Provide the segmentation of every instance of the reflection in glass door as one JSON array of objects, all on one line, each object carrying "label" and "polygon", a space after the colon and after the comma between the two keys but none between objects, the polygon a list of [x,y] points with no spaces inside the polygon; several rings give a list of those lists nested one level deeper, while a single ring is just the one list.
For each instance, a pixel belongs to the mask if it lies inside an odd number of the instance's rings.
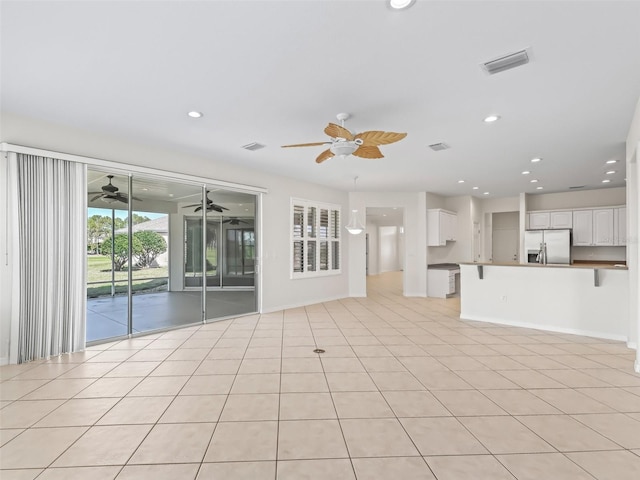
[{"label": "reflection in glass door", "polygon": [[[185,287],[202,287],[202,282],[203,260],[202,245],[203,241],[202,222],[202,218],[185,217],[184,257]],[[206,246],[205,252],[206,264],[206,283],[208,287],[212,287],[221,286],[218,257],[218,242],[220,226],[220,221],[213,219],[207,219]]]},{"label": "reflection in glass door", "polygon": [[225,285],[233,285],[254,286],[255,250],[255,233],[253,228],[231,228],[226,231],[226,242]]}]

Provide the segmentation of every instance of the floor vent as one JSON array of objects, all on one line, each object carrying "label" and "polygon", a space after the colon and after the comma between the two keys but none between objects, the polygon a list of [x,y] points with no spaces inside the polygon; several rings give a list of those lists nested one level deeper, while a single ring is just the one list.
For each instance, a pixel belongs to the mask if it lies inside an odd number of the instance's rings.
[{"label": "floor vent", "polygon": [[481,66],[484,71],[491,75],[524,65],[529,63],[530,58],[527,49],[509,54],[482,64]]}]

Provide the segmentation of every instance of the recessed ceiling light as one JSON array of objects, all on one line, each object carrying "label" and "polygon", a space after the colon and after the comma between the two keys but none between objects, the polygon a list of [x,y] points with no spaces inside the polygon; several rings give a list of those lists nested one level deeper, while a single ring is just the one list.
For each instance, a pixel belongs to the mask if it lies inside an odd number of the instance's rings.
[{"label": "recessed ceiling light", "polygon": [[170,194],[167,196],[172,197],[174,196],[174,194]]},{"label": "recessed ceiling light", "polygon": [[474,190],[478,190],[480,188],[476,186],[475,186],[471,188]]},{"label": "recessed ceiling light", "polygon": [[411,6],[415,1],[416,0],[389,0],[389,7],[395,10],[400,10],[405,9]]},{"label": "recessed ceiling light", "polygon": [[602,183],[610,183],[610,180],[608,179],[604,179],[606,180],[602,180]]},{"label": "recessed ceiling light", "polygon": [[465,183],[465,180],[458,180],[459,185],[460,184]]},{"label": "recessed ceiling light", "polygon": [[148,188],[142,188],[143,191],[148,191]]},{"label": "recessed ceiling light", "polygon": [[489,193],[491,192],[485,192],[482,194],[487,195],[491,194]]},{"label": "recessed ceiling light", "polygon": [[249,211],[248,207],[247,209],[246,207],[245,211]]},{"label": "recessed ceiling light", "polygon": [[530,160],[532,161],[530,162],[535,163],[539,162],[543,159],[541,158],[534,158]]},{"label": "recessed ceiling light", "polygon": [[606,174],[609,175],[614,174],[617,172],[613,170],[609,170],[611,171],[607,171]]},{"label": "recessed ceiling light", "polygon": [[397,210],[397,207],[393,207],[393,210]]},{"label": "recessed ceiling light", "polygon": [[484,122],[489,123],[495,122],[496,121],[500,119],[500,116],[496,115],[490,115],[484,118]]},{"label": "recessed ceiling light", "polygon": [[606,161],[606,164],[613,164],[617,163],[617,160],[610,160]]},{"label": "recessed ceiling light", "polygon": [[386,217],[388,215],[384,214],[383,213],[383,217]]},{"label": "recessed ceiling light", "polygon": [[532,172],[528,171],[522,171],[522,173],[521,171],[522,175],[528,175]]},{"label": "recessed ceiling light", "polygon": [[541,186],[536,187],[537,190],[541,190],[544,188]]},{"label": "recessed ceiling light", "polygon": [[530,183],[537,183],[538,181],[537,179],[534,179],[530,180]]},{"label": "recessed ceiling light", "polygon": [[188,116],[192,118],[201,118],[203,115],[203,113],[198,111],[190,111],[189,113],[188,111]]}]

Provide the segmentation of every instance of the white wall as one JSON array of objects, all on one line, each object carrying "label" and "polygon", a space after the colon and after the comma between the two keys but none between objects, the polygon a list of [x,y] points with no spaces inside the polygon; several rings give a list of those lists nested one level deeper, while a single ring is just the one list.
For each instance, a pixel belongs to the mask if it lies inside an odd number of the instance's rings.
[{"label": "white wall", "polygon": [[630,320],[630,341],[635,344],[637,349],[635,367],[636,372],[640,372],[640,309],[639,305],[640,291],[639,270],[640,272],[639,237],[640,195],[639,191],[640,185],[640,170],[638,166],[638,158],[640,154],[640,99],[639,97],[626,141],[627,204],[627,263],[629,270],[629,277],[630,299],[629,304]]},{"label": "white wall", "polygon": [[[397,193],[391,192],[350,192],[349,197],[349,210],[356,209],[360,212],[366,212],[366,207],[400,207],[404,209],[404,242],[405,253],[403,277],[403,295],[408,296],[426,296],[426,271],[427,267],[426,242],[426,194],[422,192]],[[348,257],[349,265],[349,295],[355,297],[366,297],[365,252],[365,235],[350,236]]]},{"label": "white wall", "polygon": [[378,228],[379,236],[379,257],[380,273],[395,271],[400,270],[399,253],[399,231],[398,227],[392,226],[382,226]]},{"label": "white wall", "polygon": [[74,129],[16,116],[5,112],[1,118],[3,129],[0,141],[20,145],[145,167],[168,173],[174,172],[201,177],[267,188],[269,193],[263,195],[262,214],[264,219],[261,242],[262,248],[262,257],[259,261],[262,273],[262,310],[266,312],[284,308],[315,303],[348,296],[349,240],[348,235],[343,236],[343,252],[342,275],[296,280],[289,279],[290,257],[289,241],[290,237],[290,198],[293,197],[341,205],[344,225],[348,219],[348,193],[310,183],[265,173],[216,160],[208,157],[186,154],[156,147],[134,143],[124,139]]},{"label": "white wall", "polygon": [[527,200],[528,204],[527,207],[529,211],[558,209],[585,208],[604,206],[626,205],[626,188],[622,187],[616,188],[611,188],[592,190],[584,190],[568,192],[528,195]]}]

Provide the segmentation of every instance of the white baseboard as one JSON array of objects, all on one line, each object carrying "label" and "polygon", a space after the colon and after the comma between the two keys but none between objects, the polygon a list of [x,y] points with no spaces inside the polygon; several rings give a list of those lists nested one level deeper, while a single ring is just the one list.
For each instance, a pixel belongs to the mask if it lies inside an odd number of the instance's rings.
[{"label": "white baseboard", "polygon": [[0,366],[7,365],[9,364],[9,358],[7,357],[0,357]]},{"label": "white baseboard", "polygon": [[338,300],[351,298],[352,297],[336,296],[334,297],[326,297],[319,299],[315,299],[310,301],[302,302],[294,304],[280,305],[281,306],[263,308],[262,313],[270,313],[290,309],[299,308],[316,304],[330,302]]},{"label": "white baseboard", "polygon": [[466,320],[475,321],[505,325],[532,329],[551,332],[571,334],[618,341],[626,342],[628,341],[628,337],[624,335],[620,335],[603,332],[596,332],[587,330],[550,326],[542,326],[538,324],[524,322],[510,321],[499,319],[480,317],[469,315],[463,316],[462,314],[459,319]]},{"label": "white baseboard", "polygon": [[636,359],[636,361],[634,363],[634,368],[635,372],[640,373],[640,360]]}]

